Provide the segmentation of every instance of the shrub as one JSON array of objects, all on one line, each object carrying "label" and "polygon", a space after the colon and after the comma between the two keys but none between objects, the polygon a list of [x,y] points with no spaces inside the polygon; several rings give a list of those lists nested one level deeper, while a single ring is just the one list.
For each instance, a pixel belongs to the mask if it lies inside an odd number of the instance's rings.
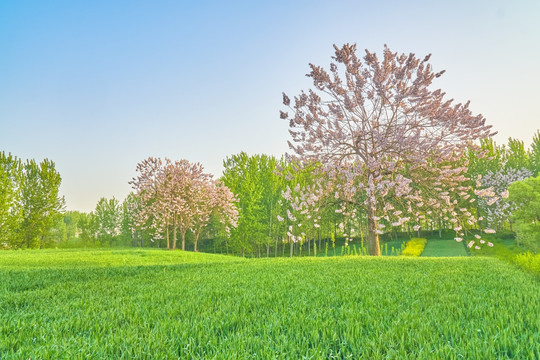
[{"label": "shrub", "polygon": [[540,254],[535,254],[528,252],[521,254],[517,255],[511,260],[516,264],[523,269],[532,273],[540,277]]},{"label": "shrub", "polygon": [[407,242],[405,248],[402,252],[401,255],[406,256],[420,256],[424,249],[427,242],[428,241],[424,238],[413,238]]}]

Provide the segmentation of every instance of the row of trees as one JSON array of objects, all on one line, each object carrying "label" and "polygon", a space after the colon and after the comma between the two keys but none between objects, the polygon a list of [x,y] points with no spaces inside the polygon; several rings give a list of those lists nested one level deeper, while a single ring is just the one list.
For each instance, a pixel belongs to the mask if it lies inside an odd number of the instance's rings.
[{"label": "row of trees", "polygon": [[[227,158],[224,162],[224,171],[219,184],[228,188],[228,204],[234,204],[238,213],[230,217],[236,220],[236,227],[230,226],[228,232],[216,212],[210,211],[204,224],[199,221],[197,227],[184,229],[178,219],[177,231],[185,232],[184,248],[196,249],[200,238],[206,241],[206,251],[215,250],[242,255],[267,256],[289,255],[303,250],[307,256],[317,248],[321,251],[329,240],[344,237],[348,243],[360,242],[367,231],[366,217],[353,209],[348,212],[334,194],[325,199],[307,193],[318,181],[315,168],[300,168],[284,159],[265,155],[249,155],[242,153]],[[147,209],[141,208],[143,190],[138,195],[130,194],[121,202],[114,198],[99,200],[94,211],[89,213],[70,211],[50,217],[42,234],[29,241],[23,226],[31,222],[14,222],[17,211],[11,211],[9,217],[3,216],[2,234],[4,247],[91,246],[142,246],[167,247],[167,228],[156,223],[156,219],[168,219],[169,238],[174,231],[174,210],[170,210],[162,195],[159,207],[152,197],[146,199]],[[503,146],[491,140],[482,142],[481,149],[489,153],[480,160],[472,153],[468,153],[470,178],[481,176],[481,187],[494,187],[495,192],[500,194],[510,189],[508,198],[499,197],[495,200],[480,197],[468,207],[472,213],[479,214],[481,227],[502,230],[517,230],[521,241],[533,246],[537,243],[538,221],[533,222],[537,207],[533,194],[540,193],[532,177],[538,174],[540,131],[533,139],[533,143],[528,149],[519,140],[511,139]],[[156,186],[162,188],[162,194],[170,183],[165,180],[164,164],[173,162],[153,159],[142,161],[140,169],[161,168],[161,175],[155,176]],[[438,231],[451,227],[452,222],[433,218],[430,226],[423,225],[423,230]],[[390,231],[381,231],[387,240],[399,232],[413,232],[419,228],[403,224]],[[16,164],[15,157],[3,156],[3,174],[7,174],[7,164]],[[3,209],[6,209],[6,195],[14,186],[3,186]],[[346,222],[354,213],[356,221]],[[149,162],[156,164],[161,161],[161,165],[148,167]],[[8,240],[7,233],[11,228],[12,237]],[[524,182],[510,183],[531,177]],[[7,179],[3,176],[3,185]],[[57,197],[59,204],[63,200]]]},{"label": "row of trees", "polygon": [[60,174],[56,171],[54,162],[47,159],[40,162],[33,160],[23,161],[15,156],[0,151],[0,247],[8,248],[32,248],[49,246],[56,234],[57,229],[56,225],[61,219],[61,212],[64,206],[64,199],[59,196],[59,188],[61,181]]},{"label": "row of trees", "polygon": [[[102,201],[91,216],[94,220],[94,239],[111,239],[128,233],[133,243],[144,243],[144,238],[175,250],[178,234],[184,250],[189,237],[196,252],[201,236],[211,238],[226,249],[244,255],[284,251],[287,244],[291,254],[306,249],[309,254],[321,245],[321,238],[344,237],[345,244],[366,238],[370,255],[380,255],[380,237],[405,232],[451,229],[457,241],[467,241],[467,246],[478,248],[490,244],[483,235],[507,227],[512,228],[515,215],[525,202],[513,196],[510,184],[535,176],[539,171],[540,133],[536,134],[532,147],[528,150],[520,140],[510,139],[507,145],[499,146],[490,139],[494,134],[482,115],[473,115],[468,104],[453,104],[440,89],[432,90],[432,83],[445,72],[434,72],[429,62],[430,54],[422,59],[414,55],[393,53],[385,46],[382,58],[366,49],[364,57],[358,56],[355,45],[346,44],[335,49],[329,69],[310,64],[313,87],[291,99],[283,93],[283,104],[288,108],[279,115],[289,122],[292,154],[281,160],[266,155],[249,156],[244,153],[226,158],[222,180],[216,181],[203,172],[201,164],[149,158],[137,165],[138,176],[131,181],[134,191],[122,206],[121,216],[104,216],[120,206],[114,199]],[[124,218],[124,232],[119,230],[118,219]],[[516,223],[521,233],[525,227],[522,221]]]}]

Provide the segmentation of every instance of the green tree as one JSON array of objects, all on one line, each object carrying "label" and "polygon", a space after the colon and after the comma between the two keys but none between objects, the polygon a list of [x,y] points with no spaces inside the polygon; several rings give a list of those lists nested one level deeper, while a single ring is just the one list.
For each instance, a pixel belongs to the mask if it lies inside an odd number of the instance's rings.
[{"label": "green tree", "polygon": [[136,222],[136,214],[139,204],[139,199],[135,197],[133,193],[129,193],[127,197],[124,200],[121,206],[121,234],[120,236],[122,244],[130,244],[136,246],[138,243],[142,248],[144,241],[142,234],[138,230]]},{"label": "green tree", "polygon": [[97,204],[94,213],[96,225],[96,230],[97,238],[103,246],[106,242],[111,247],[116,241],[120,233],[120,228],[122,219],[121,208],[119,201],[113,197],[112,199],[101,198]]},{"label": "green tree", "polygon": [[22,176],[22,165],[20,160],[10,154],[4,152],[0,152],[0,248],[4,248],[14,246],[17,239],[18,233],[22,219],[22,209],[20,205],[20,187]]},{"label": "green tree", "polygon": [[58,220],[59,213],[63,210],[64,204],[64,199],[59,196],[59,188],[61,181],[60,175],[55,168],[55,163],[45,158],[39,165],[34,159],[27,161],[23,166],[24,175],[22,178],[22,185],[21,198],[23,217],[21,229],[23,236],[19,246],[28,248],[45,247],[45,237]]},{"label": "green tree", "polygon": [[533,137],[533,141],[531,145],[530,155],[529,159],[530,163],[529,168],[532,172],[533,176],[537,176],[540,172],[540,130],[537,130],[537,131]]},{"label": "green tree", "polygon": [[529,157],[529,152],[525,149],[524,142],[521,140],[510,138],[509,137],[507,146],[505,149],[503,157],[504,157],[504,165],[506,169],[510,168],[517,169],[528,168],[530,164]]},{"label": "green tree", "polygon": [[263,221],[265,215],[262,198],[264,189],[261,181],[259,168],[260,156],[258,155],[251,157],[244,152],[227,158],[224,162],[224,171],[221,179],[225,184],[237,197],[239,210],[238,228],[232,230],[231,235],[230,244],[233,249],[244,255],[255,250],[258,244],[262,243],[265,232]]},{"label": "green tree", "polygon": [[79,213],[78,226],[80,232],[79,236],[81,243],[85,246],[95,246],[97,238],[97,224],[94,213]]},{"label": "green tree", "polygon": [[283,179],[276,173],[278,165],[283,166],[283,161],[267,155],[256,155],[250,156],[244,152],[228,157],[224,162],[224,171],[221,179],[230,190],[235,194],[238,201],[239,215],[237,228],[231,231],[230,245],[234,250],[243,254],[253,252],[260,256],[264,249],[268,257],[270,255],[271,247],[274,246],[274,254],[277,254],[277,248],[281,225],[277,221],[277,216],[280,211],[279,203],[283,189]]},{"label": "green tree", "polygon": [[509,200],[516,204],[516,208],[512,214],[516,224],[518,239],[537,250],[540,250],[540,174],[539,176],[530,178],[512,183],[509,187]]},{"label": "green tree", "polygon": [[66,226],[66,237],[68,242],[72,241],[76,241],[79,237],[81,230],[79,223],[80,217],[81,217],[81,213],[77,211],[66,211],[64,214],[63,220]]}]

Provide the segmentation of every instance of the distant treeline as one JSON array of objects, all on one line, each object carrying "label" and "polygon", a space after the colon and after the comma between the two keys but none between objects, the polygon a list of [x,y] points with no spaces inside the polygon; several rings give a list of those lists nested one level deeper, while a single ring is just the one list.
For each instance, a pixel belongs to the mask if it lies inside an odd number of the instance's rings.
[{"label": "distant treeline", "polygon": [[[200,235],[200,248],[204,251],[229,253],[247,256],[277,256],[281,255],[321,253],[327,245],[334,246],[337,238],[343,243],[362,244],[366,231],[366,217],[361,213],[355,213],[353,221],[345,222],[341,203],[329,197],[317,204],[317,218],[303,224],[300,241],[291,241],[289,230],[293,219],[310,216],[306,211],[291,205],[284,194],[299,188],[308,188],[314,174],[310,168],[299,168],[293,163],[267,155],[249,155],[242,153],[225,158],[223,174],[219,180],[233,192],[238,213],[237,225],[227,233],[220,221],[212,216]],[[141,226],[136,214],[142,205],[136,193],[129,194],[122,202],[116,199],[101,198],[92,212],[64,211],[64,200],[57,194],[61,179],[52,162],[48,160],[38,163],[33,160],[23,161],[11,155],[1,152],[0,160],[0,246],[6,248],[83,247],[120,246],[166,247],[166,231],[173,232],[172,222],[165,228],[158,229]],[[504,145],[498,145],[491,139],[480,143],[487,156],[479,159],[473,152],[467,156],[469,178],[477,180],[477,186],[492,188],[496,194],[505,194],[510,189],[508,196],[490,198],[480,197],[470,203],[468,211],[479,217],[482,228],[517,231],[519,241],[538,249],[540,242],[539,220],[534,220],[535,203],[529,201],[527,197],[540,196],[540,187],[536,189],[540,167],[540,132],[537,132],[531,146],[527,148],[521,140],[511,139]],[[453,225],[443,218],[431,219],[427,213],[424,221],[414,229],[406,224],[391,229],[380,235],[382,239],[390,240],[408,234],[415,237],[420,231],[445,234]],[[193,249],[195,239],[192,233],[186,232],[186,250]],[[306,196],[299,191],[298,196]],[[475,229],[471,227],[471,237]]]}]

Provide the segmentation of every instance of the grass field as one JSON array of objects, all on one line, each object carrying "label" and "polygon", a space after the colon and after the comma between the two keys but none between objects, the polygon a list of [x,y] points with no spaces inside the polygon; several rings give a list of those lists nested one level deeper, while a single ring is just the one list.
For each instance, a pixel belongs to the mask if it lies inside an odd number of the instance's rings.
[{"label": "grass field", "polygon": [[464,256],[468,256],[465,246],[463,242],[458,242],[453,239],[429,239],[424,250],[420,256],[427,257],[447,257]]},{"label": "grass field", "polygon": [[0,359],[95,359],[114,358],[137,359],[213,358],[220,359],[328,359],[332,358],[401,359],[453,359],[540,358],[540,282],[533,276],[495,258],[471,257],[454,258],[348,257],[273,259],[245,259],[215,255],[153,250],[113,250],[61,251],[0,251]]}]

